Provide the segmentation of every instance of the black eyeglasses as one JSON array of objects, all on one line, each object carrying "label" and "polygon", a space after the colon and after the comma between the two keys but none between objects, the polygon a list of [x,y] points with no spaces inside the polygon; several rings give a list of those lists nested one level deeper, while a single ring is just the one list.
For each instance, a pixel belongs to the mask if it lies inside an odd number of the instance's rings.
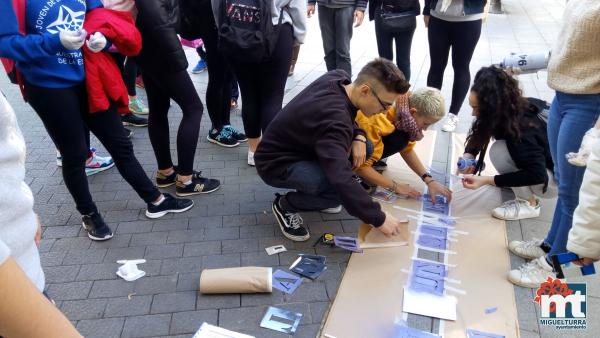
[{"label": "black eyeglasses", "polygon": [[383,111],[386,111],[388,107],[393,105],[393,103],[389,103],[385,102],[382,100],[381,99],[373,88],[373,86],[369,86],[370,89],[374,96],[378,101],[381,106]]}]

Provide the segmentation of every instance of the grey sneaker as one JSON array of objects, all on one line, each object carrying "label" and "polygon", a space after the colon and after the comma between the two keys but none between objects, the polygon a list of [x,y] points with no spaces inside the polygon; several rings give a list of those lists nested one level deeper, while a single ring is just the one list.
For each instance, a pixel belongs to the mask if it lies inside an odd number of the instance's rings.
[{"label": "grey sneaker", "polygon": [[539,288],[541,284],[546,281],[549,276],[555,280],[556,276],[551,265],[546,260],[545,255],[522,265],[522,266],[517,269],[509,271],[508,280],[512,283],[519,286],[529,288]]}]

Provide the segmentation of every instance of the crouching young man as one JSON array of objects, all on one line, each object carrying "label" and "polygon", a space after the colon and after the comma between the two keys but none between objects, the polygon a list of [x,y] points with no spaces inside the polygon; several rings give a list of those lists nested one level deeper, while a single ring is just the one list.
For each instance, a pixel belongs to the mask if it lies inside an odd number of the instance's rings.
[{"label": "crouching young man", "polygon": [[383,112],[395,101],[398,96],[407,92],[409,85],[402,73],[391,61],[379,58],[366,65],[359,73],[355,81],[351,82],[349,75],[341,70],[330,71],[309,85],[281,110],[266,130],[255,154],[255,163],[259,175],[269,186],[296,190],[283,195],[276,194],[272,209],[284,236],[294,241],[307,241],[311,236],[303,224],[299,211],[309,211],[336,212],[342,204],[350,214],[375,227],[388,236],[399,233],[401,224],[396,218],[383,212],[354,178],[349,156],[352,147],[362,147],[364,154],[365,134],[354,124],[358,109],[368,116]]}]

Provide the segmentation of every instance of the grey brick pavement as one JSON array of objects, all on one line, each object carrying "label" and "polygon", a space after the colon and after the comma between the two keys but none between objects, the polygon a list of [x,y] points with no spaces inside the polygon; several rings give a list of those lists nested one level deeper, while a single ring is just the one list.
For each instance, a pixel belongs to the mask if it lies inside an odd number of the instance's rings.
[{"label": "grey brick pavement", "polygon": [[[27,179],[36,197],[35,209],[44,223],[43,241],[40,250],[49,292],[66,315],[86,337],[147,337],[151,336],[190,337],[203,321],[262,337],[282,337],[282,334],[258,328],[258,324],[267,306],[274,305],[303,313],[304,317],[295,337],[315,337],[329,305],[334,298],[349,255],[337,249],[311,247],[312,243],[293,243],[281,237],[270,211],[270,203],[276,190],[264,185],[251,167],[246,164],[246,146],[227,149],[208,143],[205,138],[210,125],[208,114],[204,115],[195,166],[207,175],[220,179],[223,184],[220,190],[210,195],[194,197],[196,206],[187,213],[172,215],[156,220],[147,219],[143,213],[144,204],[114,169],[89,178],[91,191],[106,220],[117,234],[111,241],[92,244],[80,227],[80,217],[63,183],[60,170],[55,165],[55,150],[40,121],[27,104],[23,103],[16,88],[0,77],[0,87],[14,106],[27,143]],[[503,0],[506,15],[489,16],[473,60],[472,70],[499,60],[510,52],[548,50],[558,33],[563,0],[528,1],[524,0]],[[200,271],[204,268],[262,265],[285,269],[299,253],[318,253],[328,256],[328,271],[316,281],[306,281],[292,296],[276,291],[269,295],[202,295],[196,293]],[[317,20],[309,19],[309,34],[294,75],[287,83],[284,104],[325,71]],[[539,326],[531,290],[515,287],[522,337],[565,337],[562,333]],[[306,214],[305,219],[314,237],[326,231],[354,235],[359,222],[343,211],[340,215]],[[372,23],[365,22],[352,39],[352,57],[356,70],[376,55]],[[426,31],[420,24],[414,39],[412,61],[413,87],[424,86],[428,67]],[[508,227],[510,239],[543,237],[550,220],[552,204],[550,200],[541,219],[524,222],[511,222]],[[568,335],[573,337],[598,336],[600,322],[596,318],[599,308],[600,282],[595,278],[588,281],[588,314],[590,331]],[[135,129],[133,140],[136,155],[150,177],[154,174],[155,162],[146,129]],[[118,266],[116,259],[145,258],[149,261],[141,266],[148,276],[131,283],[121,280],[114,274]],[[546,74],[520,76],[525,94],[551,99],[553,93],[545,84]],[[448,150],[438,141],[434,165],[443,167],[448,160]],[[264,247],[284,243],[289,251],[277,256],[267,256]],[[205,95],[207,77],[206,73],[192,76],[201,95]],[[180,109],[173,104],[170,117],[173,136],[180,118]],[[468,129],[470,112],[466,104],[461,111],[460,131]],[[238,110],[232,114],[233,125],[242,126]],[[431,328],[433,323],[421,317],[414,323]],[[187,50],[192,67],[197,59],[193,50]],[[451,68],[446,71],[446,84],[451,83]],[[451,87],[447,84],[442,91],[449,97]],[[523,261],[512,257],[515,267]],[[105,154],[97,140],[92,143]]]}]

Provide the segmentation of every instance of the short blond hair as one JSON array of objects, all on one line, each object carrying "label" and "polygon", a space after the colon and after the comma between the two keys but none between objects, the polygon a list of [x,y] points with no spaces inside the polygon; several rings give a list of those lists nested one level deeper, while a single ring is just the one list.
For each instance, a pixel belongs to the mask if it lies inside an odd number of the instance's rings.
[{"label": "short blond hair", "polygon": [[419,88],[412,92],[409,98],[409,107],[416,109],[418,115],[425,117],[431,117],[440,120],[445,116],[445,100],[440,90],[430,87],[422,87],[424,88]]}]

